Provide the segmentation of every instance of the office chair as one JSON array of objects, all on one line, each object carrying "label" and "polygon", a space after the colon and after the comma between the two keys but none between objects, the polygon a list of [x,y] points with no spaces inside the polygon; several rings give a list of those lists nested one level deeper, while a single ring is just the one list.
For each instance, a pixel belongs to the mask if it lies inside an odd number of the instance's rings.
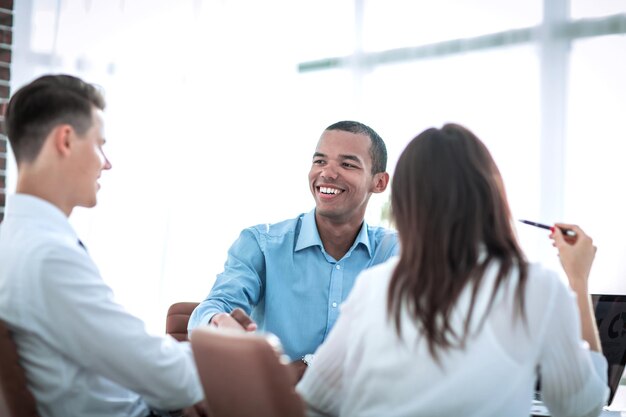
[{"label": "office chair", "polygon": [[293,382],[293,378],[287,365],[282,363],[275,349],[264,335],[216,329],[208,326],[196,328],[191,334],[191,346],[210,411],[211,417],[304,417],[304,403],[296,392]]},{"label": "office chair", "polygon": [[187,327],[189,319],[195,307],[200,304],[196,302],[178,302],[171,305],[168,310],[166,320],[166,334],[169,334],[179,341],[188,341],[188,336]]},{"label": "office chair", "polygon": [[0,320],[0,416],[7,417],[39,417],[36,406],[36,402],[32,394],[27,385],[25,374],[23,369],[19,362],[17,348],[11,334],[9,329],[4,322]]}]

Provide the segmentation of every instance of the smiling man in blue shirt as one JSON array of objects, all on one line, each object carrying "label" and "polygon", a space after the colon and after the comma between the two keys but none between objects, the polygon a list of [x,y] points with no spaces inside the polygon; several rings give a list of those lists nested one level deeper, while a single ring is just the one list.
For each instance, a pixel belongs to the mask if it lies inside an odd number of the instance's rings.
[{"label": "smiling man in blue shirt", "polygon": [[285,352],[292,360],[297,360],[308,354],[312,354],[324,340],[337,319],[340,305],[348,295],[359,273],[364,269],[383,262],[399,252],[396,233],[387,229],[367,225],[363,219],[371,193],[382,193],[386,188],[390,178],[386,170],[387,154],[384,142],[374,130],[358,121],[340,121],[326,128],[320,138],[313,156],[309,177],[309,186],[316,203],[315,210],[276,224],[258,225],[244,229],[229,250],[224,271],[218,275],[210,294],[194,311],[189,322],[189,330],[208,323],[220,327],[242,327],[230,314],[236,308],[242,308],[254,320],[245,330],[259,330],[275,334],[280,338]]}]

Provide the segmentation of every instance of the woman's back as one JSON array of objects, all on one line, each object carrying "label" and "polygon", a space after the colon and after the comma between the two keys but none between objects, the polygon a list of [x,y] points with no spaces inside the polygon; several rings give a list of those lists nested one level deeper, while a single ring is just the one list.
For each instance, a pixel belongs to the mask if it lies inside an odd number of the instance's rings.
[{"label": "woman's back", "polygon": [[[399,337],[387,314],[386,293],[397,258],[364,272],[342,310],[335,335],[319,353],[299,388],[312,402],[327,410],[334,410],[330,415],[353,416],[498,416],[528,416],[532,400],[538,364],[548,369],[551,377],[560,381],[558,387],[553,384],[546,393],[555,411],[566,396],[574,410],[562,410],[568,415],[585,415],[573,401],[583,403],[591,412],[606,388],[598,377],[584,387],[590,375],[595,375],[591,363],[580,354],[587,354],[578,348],[580,337],[580,326],[571,293],[555,273],[531,264],[526,292],[526,321],[522,320],[515,308],[515,272],[499,290],[482,327],[481,320],[487,309],[495,276],[495,268],[488,268],[474,304],[473,318],[464,349],[454,348],[441,352],[438,364],[432,357],[426,345],[405,309],[402,316],[402,341]],[[466,288],[455,306],[450,320],[454,330],[461,334],[470,302],[470,295]],[[570,345],[577,349],[561,349]]]}]

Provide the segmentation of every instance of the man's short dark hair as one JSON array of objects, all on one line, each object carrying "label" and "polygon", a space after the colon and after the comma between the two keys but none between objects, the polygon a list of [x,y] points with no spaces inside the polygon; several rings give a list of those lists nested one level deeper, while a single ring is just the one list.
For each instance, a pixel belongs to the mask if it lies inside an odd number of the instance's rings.
[{"label": "man's short dark hair", "polygon": [[47,136],[54,127],[60,124],[70,124],[79,135],[83,134],[92,126],[92,111],[93,107],[103,110],[105,106],[105,101],[100,91],[93,85],[73,76],[62,75],[46,75],[38,78],[18,90],[12,97],[8,104],[5,114],[5,130],[14,153],[17,162],[31,162],[36,159]]},{"label": "man's short dark hair", "polygon": [[382,138],[370,127],[362,123],[354,121],[340,121],[329,126],[324,130],[337,130],[344,131],[356,134],[365,134],[371,139],[370,154],[372,161],[372,174],[374,174],[386,171],[387,157],[387,153],[386,146]]}]

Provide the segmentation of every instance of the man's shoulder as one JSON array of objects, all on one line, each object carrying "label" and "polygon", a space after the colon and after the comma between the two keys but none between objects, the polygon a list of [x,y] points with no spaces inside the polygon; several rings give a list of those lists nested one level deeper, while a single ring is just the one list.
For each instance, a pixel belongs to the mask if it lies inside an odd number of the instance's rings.
[{"label": "man's shoulder", "polygon": [[398,240],[398,234],[396,230],[380,226],[373,226],[368,224],[368,234],[374,241],[379,243],[382,242],[396,244]]},{"label": "man's shoulder", "polygon": [[397,236],[397,230],[386,227],[374,225],[367,224],[368,230],[369,233],[373,233],[382,235],[386,235]]},{"label": "man's shoulder", "polygon": [[251,226],[245,229],[257,235],[260,235],[276,237],[284,236],[285,234],[292,233],[298,228],[301,223],[302,219],[305,214],[301,214],[293,218],[273,223],[264,223]]},{"label": "man's shoulder", "polygon": [[24,227],[19,230],[12,230],[11,236],[7,235],[0,237],[0,285],[4,290],[4,299],[0,298],[7,305],[32,304],[44,294],[50,295],[50,290],[55,290],[61,281],[70,281],[76,278],[75,274],[68,272],[70,268],[79,266],[80,270],[84,270],[85,258],[76,242],[69,237],[51,230]]},{"label": "man's shoulder", "polygon": [[44,228],[38,228],[28,224],[14,225],[9,223],[0,237],[0,245],[4,249],[20,253],[28,253],[45,251],[57,247],[67,245],[66,236],[60,234],[53,230],[49,230]]},{"label": "man's shoulder", "polygon": [[372,256],[371,262],[372,266],[385,261],[389,258],[399,253],[399,244],[397,231],[395,230],[379,226],[368,226],[368,237],[370,248],[370,252]]},{"label": "man's shoulder", "polygon": [[10,230],[3,230],[3,234],[0,238],[0,258],[5,267],[3,271],[8,270],[26,272],[26,271],[35,272],[48,262],[55,262],[66,265],[76,262],[84,263],[85,253],[80,247],[76,237],[55,229],[43,227],[36,224],[23,223],[18,225],[10,225]]}]

